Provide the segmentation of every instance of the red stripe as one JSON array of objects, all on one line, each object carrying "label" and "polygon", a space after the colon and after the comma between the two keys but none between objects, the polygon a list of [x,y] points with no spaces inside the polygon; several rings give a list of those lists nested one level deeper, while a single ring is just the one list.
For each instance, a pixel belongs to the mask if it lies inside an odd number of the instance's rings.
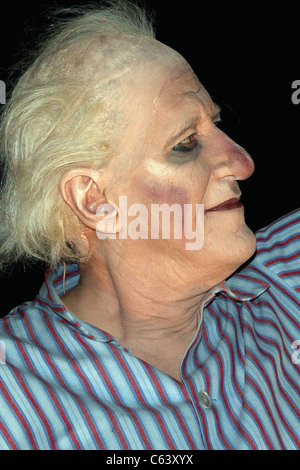
[{"label": "red stripe", "polygon": [[46,306],[50,307],[53,311],[58,312],[63,312],[67,311],[66,307],[63,305],[60,307],[55,307],[54,304],[50,304],[49,302],[45,301],[44,301],[38,296],[36,296],[34,300],[37,304],[38,303],[44,307],[45,306]]},{"label": "red stripe", "polygon": [[[140,402],[146,409],[150,410],[152,414],[156,417],[156,419],[159,424],[165,438],[169,446],[170,450],[176,450],[176,449],[167,431],[162,419],[157,411],[148,405],[143,398],[138,386],[128,368],[127,365],[123,359],[117,348],[110,344],[108,344],[117,358],[119,363],[123,369],[137,397]],[[147,364],[146,362],[140,359],[142,363]]]},{"label": "red stripe", "polygon": [[[1,421],[0,422],[0,431],[2,431],[2,432],[9,444],[13,451],[14,450],[18,450],[18,448],[12,439],[10,435],[6,429],[5,428]],[[1,386],[1,382],[0,384]]]},{"label": "red stripe", "polygon": [[[38,376],[32,367],[31,372],[43,382],[47,389],[50,395],[64,422],[70,436],[77,450],[81,449],[80,445],[77,439],[74,431],[58,400],[52,388],[42,377]],[[24,314],[24,320],[29,334],[35,345],[37,345],[41,353],[43,353],[48,365],[51,361],[47,360],[46,356],[50,357],[47,352],[43,347],[37,340],[27,317]],[[55,368],[51,367],[52,370],[54,371]],[[19,307],[18,311],[21,310]]]},{"label": "red stripe", "polygon": [[51,303],[53,303],[53,299],[49,288],[48,282],[48,278],[51,273],[51,269],[49,268],[48,268],[45,274],[45,282],[48,293],[48,296]]},{"label": "red stripe", "polygon": [[[232,339],[229,339],[222,329],[220,324],[220,320],[218,315],[213,311],[215,310],[210,309],[210,312],[215,319],[215,320],[217,324],[219,334],[222,339],[224,339],[229,348],[231,359],[231,376],[234,387],[238,394],[241,400],[243,400],[243,393],[237,381],[236,382],[235,371],[235,362],[233,350],[232,345]],[[219,310],[222,315],[234,326],[235,332],[235,339],[236,339],[235,343],[238,347],[238,343],[236,325],[232,318],[228,315],[219,307]],[[243,359],[242,364],[244,364],[244,360]]]},{"label": "red stripe", "polygon": [[[265,371],[257,359],[250,350],[247,349],[246,353],[252,360],[258,368],[266,381],[273,398],[273,402],[280,417],[281,421],[288,430],[292,433],[292,431],[286,422],[277,403],[275,395],[272,386],[268,377]],[[267,402],[262,394],[262,391],[256,387],[256,388],[267,411],[273,423],[274,429],[281,444],[282,448],[284,448],[284,446],[280,436],[280,434],[273,417],[273,414],[268,406]],[[262,352],[262,351],[257,344],[258,349]],[[251,329],[249,333],[252,333]],[[252,335],[254,340],[255,340],[254,336]]]},{"label": "red stripe", "polygon": [[300,274],[300,270],[296,270],[294,271],[293,271],[288,272],[284,273],[278,275],[282,278],[289,276],[291,276],[295,275]]},{"label": "red stripe", "polygon": [[222,431],[219,418],[217,411],[214,407],[211,407],[212,412],[213,411],[217,427],[218,433],[221,438],[223,443],[227,450],[233,450],[228,443],[225,438]]},{"label": "red stripe", "polygon": [[[92,430],[93,428],[93,424],[90,419],[89,417],[89,413],[80,398],[71,390],[67,387],[55,365],[51,360],[50,357],[46,351],[43,351],[47,362],[53,371],[57,379],[61,385],[74,399],[77,403],[80,408],[83,415],[86,421],[89,425]],[[101,443],[100,448],[102,450],[106,449],[105,448],[101,441],[97,441],[99,446],[99,442]],[[96,437],[95,433],[93,431],[93,435]]]},{"label": "red stripe", "polygon": [[278,262],[286,262],[296,258],[300,257],[300,251],[298,254],[298,252],[286,257],[278,257],[271,260],[265,263],[264,263],[266,267],[268,267],[272,265],[272,264],[276,264]]},{"label": "red stripe", "polygon": [[[118,425],[110,410],[95,396],[88,383],[78,367],[75,360],[69,354],[59,337],[54,330],[52,325],[49,320],[48,316],[43,312],[45,321],[50,331],[63,353],[70,361],[70,363],[75,371],[81,379],[86,388],[91,396],[103,407],[108,414],[110,418],[115,429],[118,429]],[[94,425],[89,417],[88,413],[84,415],[98,444],[101,449],[104,449],[104,445],[100,439]],[[127,450],[127,444],[123,441],[126,448]]]},{"label": "red stripe", "polygon": [[300,234],[298,234],[291,237],[283,242],[278,242],[273,245],[269,247],[263,248],[257,250],[257,254],[260,253],[264,252],[268,252],[276,248],[277,247],[281,247],[286,246],[296,240],[299,240],[300,238]]},{"label": "red stripe", "polygon": [[194,402],[194,407],[196,404],[196,407],[200,416],[200,423],[203,427],[204,437],[207,447],[208,450],[212,450],[212,448],[208,433],[208,432],[205,415],[204,415],[203,411],[199,405],[198,397],[197,392],[191,379],[187,376],[185,376],[185,379],[192,393],[193,398]]},{"label": "red stripe", "polygon": [[[277,384],[280,390],[282,395],[286,400],[289,404],[290,406],[293,410],[296,416],[298,416],[298,417],[300,421],[300,412],[295,406],[289,397],[281,386],[279,381],[278,374],[275,361],[273,357],[265,351],[260,351],[262,352],[268,357],[269,357],[273,365],[275,373]],[[281,352],[278,344],[274,341],[264,337],[257,332],[257,336],[263,341],[267,342],[269,344],[274,345],[277,350],[279,354],[281,369],[280,369],[283,373],[288,381],[293,385],[298,394],[300,394],[300,390],[297,386],[290,378],[286,372],[283,364]],[[295,363],[295,367],[296,369],[296,365]],[[273,389],[272,392],[273,394]]]},{"label": "red stripe", "polygon": [[[47,362],[54,373],[57,379],[60,384],[74,399],[77,403],[81,410],[83,415],[90,426],[90,423],[89,414],[85,406],[78,396],[71,390],[68,388],[61,375],[55,365],[51,360],[49,355],[45,349],[41,346],[40,346],[45,358],[46,362]],[[101,449],[104,449],[104,446],[102,446]],[[66,320],[64,321],[68,323]],[[38,341],[37,344],[39,344]],[[59,319],[62,320],[64,319]]]},{"label": "red stripe", "polygon": [[151,445],[145,433],[143,428],[136,415],[131,409],[127,407],[121,402],[120,398],[117,393],[115,388],[108,377],[105,371],[94,352],[82,339],[79,333],[74,332],[77,339],[84,347],[89,354],[93,361],[97,367],[107,386],[112,396],[118,405],[128,412],[131,417],[135,423],[147,450],[151,450]]},{"label": "red stripe", "polygon": [[[146,366],[148,372],[152,379],[159,394],[161,398],[163,403],[169,407],[173,411],[177,418],[188,441],[190,446],[192,450],[197,450],[193,442],[189,432],[187,428],[186,427],[185,423],[180,415],[177,411],[176,407],[171,404],[167,399],[160,384],[151,367],[148,363]],[[179,383],[181,386],[183,385]]]},{"label": "red stripe", "polygon": [[[209,310],[213,317],[214,317],[218,327],[218,331],[221,338],[225,341],[229,348],[231,359],[231,378],[234,386],[242,402],[244,398],[243,393],[236,379],[235,374],[235,362],[233,350],[231,342],[232,342],[232,339],[230,340],[222,329],[219,316],[209,307]],[[256,448],[254,443],[250,437],[242,427],[235,417],[231,411],[229,407],[224,389],[224,382],[223,378],[224,372],[222,360],[220,353],[216,353],[217,358],[221,372],[221,376],[220,380],[221,384],[221,391],[226,408],[233,422],[239,431],[243,436],[246,440],[252,449],[255,450]],[[220,313],[221,313],[233,324],[235,328],[236,340],[236,344],[238,344],[236,326],[232,318],[220,309]],[[208,342],[208,336],[207,338],[207,344]],[[212,349],[209,344],[210,349]],[[245,362],[243,360],[242,364]]]},{"label": "red stripe", "polygon": [[[244,394],[243,395],[243,405],[244,407],[251,415],[260,429],[266,443],[269,447],[271,449],[273,448],[270,440],[269,439],[262,426],[255,411],[251,408],[249,404],[246,402]],[[239,322],[243,329],[244,329],[244,323],[242,319],[242,316],[241,311],[238,305],[236,305],[236,306],[238,310]],[[243,358],[243,364],[245,367],[245,358]]]},{"label": "red stripe", "polygon": [[[72,277],[76,274],[80,273],[80,271],[79,269],[75,269],[65,273],[65,279]],[[63,273],[62,275],[56,278],[53,283],[53,286],[56,285],[63,280]]]},{"label": "red stripe", "polygon": [[[281,339],[281,343],[283,347],[285,353],[288,358],[290,356],[290,352],[286,348],[284,340],[282,336],[281,330],[275,322],[269,319],[263,318],[256,318],[254,311],[251,310],[249,306],[247,306],[250,312],[251,316],[253,316],[256,322],[260,324],[268,324],[276,329]],[[281,354],[280,355],[281,366],[281,370],[285,377],[296,391],[300,394],[300,389],[287,373],[283,365]],[[259,306],[263,305],[268,307],[272,309],[276,317],[280,324],[280,320],[277,317],[276,312],[271,305],[266,302],[258,301],[252,303]],[[280,352],[279,345],[272,340],[268,338],[262,337],[264,341],[266,341],[271,344],[274,344],[276,348]],[[288,336],[281,324],[280,325],[285,334]],[[257,335],[260,337],[262,335]]]},{"label": "red stripe", "polygon": [[[243,336],[243,322],[242,317],[241,310],[238,304],[236,303],[235,302],[235,306],[238,312],[238,318],[239,324],[242,330],[241,332]],[[240,345],[238,341],[237,343],[237,348],[239,360],[243,367],[245,367],[245,359],[244,355],[240,350]],[[238,337],[236,329],[236,325],[235,325],[235,329],[236,337]],[[236,323],[234,321],[234,320],[232,320],[234,324]],[[242,345],[243,347],[243,342]]]},{"label": "red stripe", "polygon": [[[292,430],[284,418],[278,405],[276,399],[273,388],[270,382],[269,378],[260,363],[251,351],[247,350],[248,354],[259,369],[264,377],[268,385],[270,391],[272,395],[274,404],[279,415],[281,421],[284,425],[299,447],[300,449],[300,442],[296,437]],[[291,402],[282,388],[279,381],[276,368],[276,364],[274,362],[274,358],[269,354],[261,349],[258,344],[251,329],[246,324],[245,327],[250,333],[256,343],[258,350],[263,354],[270,359],[273,365],[275,373],[277,384],[283,397],[287,400],[294,410],[296,410],[296,414],[300,419],[300,415]],[[275,427],[275,423],[272,417],[272,421]],[[279,439],[280,439],[279,433],[277,433]],[[263,398],[264,405],[266,403]],[[260,335],[257,336],[262,339]],[[277,432],[277,427],[275,431]],[[281,443],[283,447],[283,443],[281,442]]]},{"label": "red stripe", "polygon": [[[211,354],[215,356],[217,360],[219,365],[220,375],[220,385],[222,398],[226,409],[227,413],[231,419],[234,425],[240,433],[246,440],[252,449],[255,450],[255,446],[252,440],[242,427],[232,412],[227,399],[224,389],[224,372],[223,363],[219,353],[213,349],[209,343],[208,337],[205,329],[203,332],[203,338],[205,342],[206,346]],[[222,432],[219,432],[223,442],[227,449],[230,449],[230,446]],[[234,368],[234,362],[231,366]],[[211,308],[208,309],[211,311]]]},{"label": "red stripe", "polygon": [[[34,438],[28,425],[27,422],[20,411],[17,407],[13,401],[11,397],[4,387],[4,386],[0,381],[0,388],[5,397],[9,404],[12,408],[17,417],[22,424],[22,425],[28,436],[31,446],[34,450],[38,450],[38,448],[35,442]],[[12,365],[7,363],[13,370],[15,373],[17,369]],[[1,420],[0,423],[1,425]]]},{"label": "red stripe", "polygon": [[196,408],[200,416],[200,421],[203,427],[204,437],[205,442],[208,450],[212,450],[207,428],[206,419],[202,409],[199,405],[198,397],[197,392],[192,381],[189,376],[185,373],[187,360],[189,353],[194,346],[199,342],[199,339],[202,334],[203,328],[203,321],[198,333],[193,342],[188,349],[185,356],[182,364],[182,368],[183,374],[188,385],[192,393],[193,398],[194,402],[194,407],[196,404]]},{"label": "red stripe", "polygon": [[[269,284],[265,282],[250,276],[243,274],[239,273],[234,277],[236,277],[248,280],[251,282],[257,283],[258,284],[266,288],[270,287],[270,285]],[[246,293],[246,294],[250,295],[247,293]],[[238,292],[240,292],[239,290]],[[253,295],[252,293],[251,295]],[[256,295],[255,293],[254,295]]]},{"label": "red stripe", "polygon": [[[286,309],[284,309],[282,305],[277,300],[270,290],[269,294],[273,300],[280,309],[291,322],[298,328],[299,328],[299,321],[297,322],[289,313]],[[285,333],[290,341],[293,342],[294,339],[290,336],[282,323],[279,318],[277,313],[274,308],[273,310],[274,312],[275,313],[278,320],[279,321],[282,328]],[[294,303],[298,304],[298,303],[295,298],[294,301]],[[289,295],[287,295],[287,296],[293,300],[291,296]]]},{"label": "red stripe", "polygon": [[[42,412],[37,403],[34,399],[24,381],[21,375],[17,369],[14,369],[15,373],[20,383],[28,398],[34,407],[36,411],[43,423],[47,431],[50,441],[51,447],[53,450],[57,450],[53,434],[46,417]],[[31,370],[32,366],[23,346],[21,341],[15,336],[13,334],[10,328],[6,317],[3,318],[3,323],[8,334],[14,339],[17,346],[18,346],[24,360],[29,370]]]},{"label": "red stripe", "polygon": [[[273,417],[271,412],[265,399],[257,385],[247,374],[245,377],[245,381],[250,383],[252,386],[256,391],[260,397],[261,400],[273,424],[273,428],[275,431],[279,440],[282,449],[284,449],[284,446],[281,439]],[[260,428],[263,429],[262,424],[261,422],[260,424]],[[274,449],[275,448],[271,447],[270,450]]]},{"label": "red stripe", "polygon": [[[244,398],[243,405],[244,407],[252,416],[260,430],[267,445],[269,449],[270,450],[274,450],[274,448],[265,431],[263,427],[261,422],[259,420],[257,415],[247,402],[246,402]],[[246,375],[245,378],[245,382],[249,381],[250,382]]]},{"label": "red stripe", "polygon": [[[300,218],[298,218],[285,224],[277,228],[270,232],[270,234],[265,238],[261,237],[257,237],[257,241],[262,241],[264,242],[269,240],[272,236],[274,234],[286,228],[299,222],[300,222]],[[277,222],[282,219],[278,219],[275,223],[277,223]],[[264,230],[266,230],[270,227],[268,227]],[[256,232],[258,233],[262,232],[260,231]],[[284,219],[286,216],[285,214]]]},{"label": "red stripe", "polygon": [[[287,290],[283,288],[277,283],[273,280],[272,281],[268,275],[264,273],[264,276],[273,284],[286,296],[294,303],[300,308],[300,302],[298,302],[296,298],[290,294]],[[298,329],[299,325],[298,321],[295,320],[289,313],[289,312],[284,309],[281,304],[277,301],[273,295],[272,294],[270,289],[268,293],[272,298],[274,301],[285,314],[289,319],[296,327]],[[253,270],[257,272],[261,272],[258,269],[253,266],[249,265],[248,268]]]},{"label": "red stripe", "polygon": [[205,379],[206,387],[205,389],[207,394],[210,395],[211,391],[211,387],[209,375],[207,369],[205,365],[201,364],[200,363],[197,356],[197,348],[195,348],[194,355],[194,361],[197,368],[201,370],[203,374]]},{"label": "red stripe", "polygon": [[[197,406],[200,413],[205,435],[206,441],[208,445],[208,449],[212,451],[211,443],[210,445],[208,433],[206,425],[206,420],[202,410],[199,408],[198,403],[197,395],[195,390],[192,384],[191,380],[187,380],[192,391],[194,396],[195,403],[197,403]],[[231,450],[230,446],[224,438],[220,424],[219,418],[215,408],[213,405],[210,409],[214,414],[217,426],[218,432],[221,437],[221,439],[226,448],[226,449]],[[201,369],[204,373],[206,380],[206,393],[210,394],[210,383],[209,376],[207,372],[205,367],[201,366],[198,361],[198,359],[196,355],[196,353],[197,347],[194,354],[194,357],[197,364],[199,364]]]},{"label": "red stripe", "polygon": [[[59,314],[61,313],[68,312],[67,308],[63,305],[60,307],[54,307],[54,305],[48,302],[42,300],[38,295],[35,299],[35,301],[43,306],[49,307],[55,312],[59,312]],[[79,326],[79,322],[77,321],[71,322],[73,321],[68,320],[62,316],[59,320],[62,323],[68,323],[74,326]],[[102,330],[98,329],[107,339],[108,341],[112,341],[113,337],[108,333]],[[91,334],[87,336],[90,339],[94,339],[94,335]]]},{"label": "red stripe", "polygon": [[[263,306],[272,311],[280,326],[280,327],[287,337],[292,344],[293,340],[292,338],[289,334],[282,323],[282,322],[275,309],[270,302],[260,300],[258,301],[253,301],[253,304],[259,308]],[[255,310],[252,311],[248,306],[252,316],[253,315],[255,314]],[[272,296],[270,292],[268,292],[268,293],[273,300],[275,300],[273,296]],[[282,309],[279,304],[279,308],[285,313],[284,309]],[[258,320],[256,316],[254,318]],[[283,342],[283,346],[285,347],[284,344]],[[286,354],[289,356],[289,353]],[[285,351],[287,352],[286,348]],[[276,323],[273,324],[276,325]]]}]

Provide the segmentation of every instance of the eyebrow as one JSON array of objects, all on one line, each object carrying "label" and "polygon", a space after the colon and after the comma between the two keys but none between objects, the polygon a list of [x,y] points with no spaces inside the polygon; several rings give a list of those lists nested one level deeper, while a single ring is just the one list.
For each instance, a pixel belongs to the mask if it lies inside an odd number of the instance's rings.
[{"label": "eyebrow", "polygon": [[[165,147],[167,148],[180,139],[180,137],[186,133],[189,129],[195,129],[196,125],[199,121],[199,115],[195,116],[184,122],[183,127],[181,127],[180,131],[175,134],[172,134],[168,140]],[[220,106],[215,103],[213,103],[213,112],[210,119],[214,120],[218,119],[220,116],[221,110]]]}]

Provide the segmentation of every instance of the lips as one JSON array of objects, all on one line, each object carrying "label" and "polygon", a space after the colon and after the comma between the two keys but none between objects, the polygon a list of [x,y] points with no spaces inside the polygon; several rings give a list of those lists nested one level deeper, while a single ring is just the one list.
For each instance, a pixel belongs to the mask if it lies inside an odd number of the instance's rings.
[{"label": "lips", "polygon": [[207,212],[222,211],[235,209],[238,208],[242,207],[242,204],[239,197],[237,198],[232,198],[227,200],[220,204],[210,208],[205,211]]}]

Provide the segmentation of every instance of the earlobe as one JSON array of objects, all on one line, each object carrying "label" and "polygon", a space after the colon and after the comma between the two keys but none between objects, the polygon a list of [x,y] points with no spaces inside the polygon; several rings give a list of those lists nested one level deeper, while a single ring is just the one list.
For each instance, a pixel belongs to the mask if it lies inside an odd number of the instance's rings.
[{"label": "earlobe", "polygon": [[106,239],[109,235],[116,234],[120,232],[122,228],[121,220],[119,212],[113,205],[109,204],[103,204],[97,208],[97,215],[102,217],[98,217],[98,221],[96,229],[98,239]]}]

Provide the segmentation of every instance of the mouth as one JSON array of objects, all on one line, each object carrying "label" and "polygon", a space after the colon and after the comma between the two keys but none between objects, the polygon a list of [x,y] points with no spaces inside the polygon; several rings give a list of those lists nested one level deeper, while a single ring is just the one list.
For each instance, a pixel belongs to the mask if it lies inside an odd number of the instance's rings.
[{"label": "mouth", "polygon": [[232,198],[220,204],[210,208],[211,209],[207,209],[205,212],[224,211],[231,210],[243,207],[243,205],[241,201],[240,202],[240,197],[236,198]]}]

